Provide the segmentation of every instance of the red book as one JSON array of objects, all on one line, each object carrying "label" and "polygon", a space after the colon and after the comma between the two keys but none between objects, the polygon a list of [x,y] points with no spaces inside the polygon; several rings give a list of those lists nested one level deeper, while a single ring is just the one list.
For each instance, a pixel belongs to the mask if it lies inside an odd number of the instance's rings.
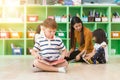
[{"label": "red book", "polygon": [[53,65],[54,65],[65,62],[65,59],[60,59],[55,61],[54,61],[50,64]]}]

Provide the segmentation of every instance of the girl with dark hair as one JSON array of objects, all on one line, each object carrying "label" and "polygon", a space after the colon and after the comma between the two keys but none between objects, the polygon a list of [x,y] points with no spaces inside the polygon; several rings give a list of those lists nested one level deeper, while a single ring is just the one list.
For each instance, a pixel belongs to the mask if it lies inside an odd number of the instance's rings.
[{"label": "girl with dark hair", "polygon": [[44,34],[43,29],[44,28],[43,23],[41,23],[37,26],[34,38],[34,44],[35,42],[40,36]]},{"label": "girl with dark hair", "polygon": [[[34,45],[37,40],[38,39],[43,35],[44,35],[43,29],[44,29],[43,23],[40,23],[37,27],[35,33],[33,43],[34,41]],[[29,52],[31,53],[33,49],[29,48]]]},{"label": "girl with dark hair", "polygon": [[[71,40],[70,38],[71,42],[70,40],[71,44],[71,47],[70,51],[66,54],[66,59],[69,60],[75,59],[75,61],[83,61],[81,57],[84,53],[86,54],[91,53],[93,49],[92,38],[92,33],[88,28],[84,27],[82,22],[80,18],[76,16],[74,16],[71,20]],[[78,50],[76,50],[77,46],[78,43]]]},{"label": "girl with dark hair", "polygon": [[108,60],[108,52],[107,45],[108,41],[107,43],[107,38],[105,33],[104,30],[100,29],[96,29],[93,33],[93,40],[95,41],[94,48],[94,49],[91,54],[84,56],[86,57],[84,58],[86,62],[88,59],[88,64],[89,62],[94,64],[98,63],[103,64],[107,62]]}]

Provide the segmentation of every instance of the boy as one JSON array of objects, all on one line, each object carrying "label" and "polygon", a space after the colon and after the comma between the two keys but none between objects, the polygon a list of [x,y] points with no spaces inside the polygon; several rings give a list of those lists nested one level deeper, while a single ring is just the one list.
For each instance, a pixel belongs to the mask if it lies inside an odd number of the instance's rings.
[{"label": "boy", "polygon": [[[55,35],[57,28],[57,23],[55,22],[56,21],[50,18],[47,18],[43,23],[44,28],[43,32],[44,30],[44,35],[43,35],[36,41],[32,51],[31,52],[31,53],[35,58],[33,65],[34,68],[36,68],[40,69],[44,71],[48,71],[61,72],[66,72],[66,69],[68,65],[67,61],[65,60],[64,59],[66,52],[67,52],[65,47],[60,38],[55,36]],[[55,61],[59,61],[59,60],[63,62],[58,63],[54,63]]]}]

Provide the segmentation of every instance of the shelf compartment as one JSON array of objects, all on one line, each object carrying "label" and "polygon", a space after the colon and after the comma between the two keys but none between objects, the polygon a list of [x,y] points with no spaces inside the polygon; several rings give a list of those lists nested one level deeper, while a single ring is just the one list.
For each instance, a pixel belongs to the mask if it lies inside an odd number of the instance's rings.
[{"label": "shelf compartment", "polygon": [[48,6],[47,9],[47,16],[60,16],[67,15],[67,7],[63,6]]},{"label": "shelf compartment", "polygon": [[27,23],[26,38],[34,38],[34,37],[36,30],[40,23]]},{"label": "shelf compartment", "polygon": [[34,40],[33,39],[29,40],[31,39],[27,39],[26,50],[27,55],[31,55],[31,54],[29,50],[33,48],[34,46]]},{"label": "shelf compartment", "polygon": [[61,38],[67,38],[67,24],[65,23],[58,23],[58,25],[56,35],[57,36]]},{"label": "shelf compartment", "polygon": [[[1,32],[0,30],[1,35],[4,31],[4,36],[6,32],[6,36],[9,36],[5,38],[24,38],[24,24],[22,23],[5,23],[7,24],[1,23],[0,26]],[[13,34],[12,36],[12,33],[18,33],[18,35],[16,34],[17,35]],[[17,27],[17,28],[16,29],[16,27]]]},{"label": "shelf compartment", "polygon": [[[106,6],[98,6],[100,7],[92,6],[84,6],[82,7],[83,9],[83,14],[82,12],[83,15],[88,17],[89,15],[89,11],[92,11],[95,12],[93,11],[97,12],[102,15],[107,17],[107,19],[109,19],[109,8]],[[106,21],[108,22],[110,20]],[[94,15],[94,17],[95,17],[95,16]],[[94,23],[94,20],[93,21]]]},{"label": "shelf compartment", "polygon": [[73,16],[79,15],[80,17],[81,15],[81,7],[79,6],[70,6],[69,9],[69,22],[70,20]]},{"label": "shelf compartment", "polygon": [[84,26],[88,28],[92,31],[96,30],[95,29],[95,24],[93,23],[84,23]]},{"label": "shelf compartment", "polygon": [[47,11],[46,13],[46,7],[44,6],[33,6],[35,7],[31,6],[27,6],[26,17],[30,15],[34,15],[38,16],[38,21],[34,21],[37,22],[42,21],[46,19],[46,15]]},{"label": "shelf compartment", "polygon": [[[113,16],[115,20],[115,16],[112,15],[115,13],[117,13],[118,14],[117,18],[119,15],[119,21],[116,22],[120,23],[120,6],[112,6],[111,9],[111,20],[112,20]],[[111,21],[111,22],[112,22],[113,21]]]},{"label": "shelf compartment", "polygon": [[13,44],[17,47],[18,47],[22,49],[22,54],[20,55],[24,55],[24,40],[21,40],[17,39],[19,40],[5,40],[5,44],[4,49],[5,49],[4,53],[6,53],[3,55],[13,55],[11,44]]},{"label": "shelf compartment", "polygon": [[[120,47],[119,43],[120,45],[120,40],[113,40],[112,38],[111,43],[111,50],[115,49],[113,50],[115,50],[114,54],[120,54]],[[111,52],[111,54],[112,54],[112,53]]]},{"label": "shelf compartment", "polygon": [[120,31],[120,24],[111,24],[111,31]]},{"label": "shelf compartment", "polygon": [[[67,19],[67,7],[63,6],[48,6],[47,9],[47,17],[52,17],[53,18],[58,16],[59,17],[62,19],[63,16],[66,16]],[[63,22],[62,20],[61,22]],[[64,20],[64,22],[65,22],[65,21]],[[66,20],[66,22],[67,22],[67,21]]]},{"label": "shelf compartment", "polygon": [[58,24],[57,31],[67,31],[67,24],[65,23],[61,23],[63,24],[59,23]]}]

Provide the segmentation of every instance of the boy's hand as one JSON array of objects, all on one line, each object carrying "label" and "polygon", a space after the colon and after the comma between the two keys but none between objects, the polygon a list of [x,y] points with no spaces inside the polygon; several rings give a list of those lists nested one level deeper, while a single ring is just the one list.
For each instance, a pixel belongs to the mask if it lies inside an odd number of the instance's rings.
[{"label": "boy's hand", "polygon": [[33,49],[30,50],[31,54],[36,58],[34,59],[41,59],[41,57],[38,52],[39,51],[37,51]]},{"label": "boy's hand", "polygon": [[64,59],[64,56],[62,55],[61,54],[58,58],[58,60],[63,59]]},{"label": "boy's hand", "polygon": [[35,59],[41,59],[41,56],[38,54],[36,54],[35,57]]}]

